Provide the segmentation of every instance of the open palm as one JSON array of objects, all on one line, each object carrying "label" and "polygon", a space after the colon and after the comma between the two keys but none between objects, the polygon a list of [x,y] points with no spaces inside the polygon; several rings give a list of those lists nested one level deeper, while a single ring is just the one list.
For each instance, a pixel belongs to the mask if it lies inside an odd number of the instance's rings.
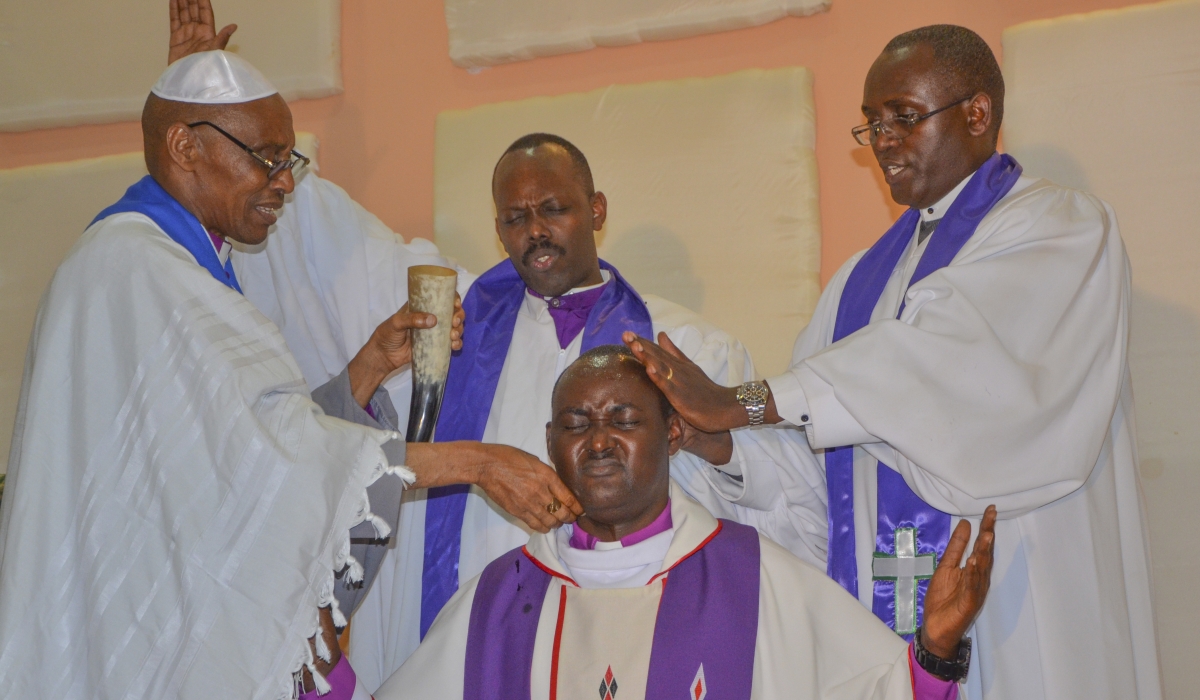
[{"label": "open palm", "polygon": [[993,563],[994,529],[997,513],[995,506],[989,506],[985,512],[973,550],[964,567],[959,566],[970,537],[971,526],[968,521],[961,521],[954,531],[928,588],[924,601],[923,643],[928,650],[941,658],[952,659],[956,656],[959,642],[982,608],[989,587]]},{"label": "open palm", "polygon": [[170,23],[171,29],[168,64],[193,53],[205,51],[225,49],[232,35],[237,28],[235,24],[228,25],[218,32],[215,28],[215,20],[211,6],[210,0],[170,0]]}]

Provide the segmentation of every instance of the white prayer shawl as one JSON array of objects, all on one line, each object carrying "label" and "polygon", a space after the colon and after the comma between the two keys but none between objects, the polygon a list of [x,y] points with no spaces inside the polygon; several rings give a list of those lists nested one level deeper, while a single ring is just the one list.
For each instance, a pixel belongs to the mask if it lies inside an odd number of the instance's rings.
[{"label": "white prayer shawl", "polygon": [[[1138,479],[1132,398],[1127,360],[1130,293],[1129,266],[1111,207],[1090,195],[1024,177],[984,219],[951,264],[921,280],[904,294],[914,266],[915,237],[865,328],[830,347],[841,291],[861,254],[848,261],[825,289],[811,322],[796,341],[790,373],[769,380],[782,416],[799,424],[801,412],[812,414],[807,434],[791,427],[736,435],[737,452],[757,465],[812,460],[807,450],[855,443],[854,498],[859,597],[869,609],[872,597],[871,563],[876,531],[876,459],[896,468],[919,497],[939,510],[971,520],[975,530],[987,504],[998,506],[995,564],[988,600],[971,632],[976,647],[965,697],[1034,700],[1075,697],[1156,700],[1161,696],[1151,604],[1148,541]],[[903,296],[907,303],[900,320],[894,320]]]},{"label": "white prayer shawl", "polygon": [[240,295],[221,284],[144,215],[116,214],[90,227],[59,268],[41,304],[28,356],[0,520],[0,698],[285,698],[293,696],[292,674],[310,657],[307,640],[317,630],[317,608],[332,601],[333,571],[347,563],[349,528],[370,516],[364,488],[388,469],[380,444],[395,435],[326,417],[309,398],[305,383],[278,330]]},{"label": "white prayer shawl", "polygon": [[[802,700],[895,700],[912,698],[907,645],[824,574],[760,535],[761,555],[759,609],[752,698]],[[462,698],[470,614],[479,577],[463,585],[442,611],[424,641],[407,662],[374,695],[377,700],[440,700]],[[666,570],[697,548],[717,527],[714,517],[673,482],[671,500],[674,536],[660,570]],[[555,576],[549,585],[539,619],[531,673],[531,700],[550,698],[550,673],[562,586],[572,586]],[[554,533],[531,535],[526,548],[545,567],[570,578],[574,575],[559,560],[561,539]],[[643,616],[613,620],[629,644],[643,649],[648,659],[653,616],[648,626]],[[645,692],[644,679],[637,673],[640,689],[634,682],[619,687],[618,698],[636,700]],[[615,596],[628,595],[630,588],[613,589]],[[659,581],[648,584],[662,592]],[[603,670],[595,676],[598,687]]]}]

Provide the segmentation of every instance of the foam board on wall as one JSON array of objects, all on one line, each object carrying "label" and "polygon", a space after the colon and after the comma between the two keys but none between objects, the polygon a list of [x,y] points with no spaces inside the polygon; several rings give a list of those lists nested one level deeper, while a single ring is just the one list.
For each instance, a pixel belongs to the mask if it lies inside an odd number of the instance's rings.
[{"label": "foam board on wall", "polygon": [[475,272],[482,272],[505,257],[495,232],[490,182],[495,162],[512,141],[529,132],[552,132],[573,141],[589,159],[597,188],[609,198],[607,225],[597,236],[601,256],[618,267],[639,291],[658,295],[686,306],[740,339],[752,352],[759,374],[769,376],[786,368],[797,332],[807,323],[819,295],[820,235],[811,74],[806,68],[745,71],[724,76],[611,87],[591,92],[489,105],[438,115],[435,154],[435,239],[442,251]]},{"label": "foam board on wall", "polygon": [[[0,256],[0,338],[0,470],[6,470],[14,418],[18,401],[26,351],[40,298],[62,259],[97,213],[120,198],[128,187],[146,174],[142,152],[61,163],[0,170],[0,241],[4,241],[4,255]],[[318,143],[313,133],[298,133],[296,149],[315,160]]]},{"label": "foam board on wall", "polygon": [[[0,130],[15,131],[87,123],[137,120],[149,89],[166,66],[169,30],[168,3],[162,0],[40,0],[24,2],[6,2],[0,16],[0,85]],[[213,0],[214,12],[221,26],[234,22],[240,26],[229,47],[258,67],[288,99],[326,96],[340,91],[340,0]]]},{"label": "foam board on wall", "polygon": [[451,60],[461,67],[486,66],[550,55],[581,51],[601,46],[615,46],[654,40],[665,40],[761,25],[788,16],[802,16],[828,10],[831,0],[609,0],[603,3],[586,0],[445,0],[445,11],[449,34]]},{"label": "foam board on wall", "polygon": [[1096,194],[1113,204],[1132,265],[1134,293],[1130,359],[1133,378],[1141,475],[1146,496],[1154,571],[1156,611],[1166,697],[1178,700],[1191,697],[1200,683],[1200,668],[1194,661],[1200,643],[1200,617],[1193,600],[1200,573],[1200,558],[1179,555],[1193,551],[1194,510],[1200,496],[1200,280],[1200,141],[1191,134],[1200,108],[1200,2],[1190,0],[1126,8],[1021,25],[1005,31],[1003,42],[1007,94],[1003,133],[1006,147],[1032,173]]}]

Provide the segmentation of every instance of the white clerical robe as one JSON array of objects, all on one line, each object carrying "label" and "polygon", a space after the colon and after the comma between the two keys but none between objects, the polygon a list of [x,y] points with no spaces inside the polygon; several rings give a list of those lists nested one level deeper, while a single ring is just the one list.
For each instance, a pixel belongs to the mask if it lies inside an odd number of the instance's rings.
[{"label": "white clerical robe", "polygon": [[317,607],[332,602],[333,573],[346,564],[350,527],[370,517],[364,489],[389,468],[379,445],[397,435],[326,417],[312,400],[278,329],[239,294],[221,283],[145,215],[121,212],[90,226],[60,266],[41,303],[28,355],[0,521],[0,698],[289,698],[293,692],[292,674],[310,655],[307,639],[317,631]]},{"label": "white clerical robe", "polygon": [[[768,464],[811,460],[810,450],[854,444],[854,506],[859,598],[868,609],[872,603],[872,554],[875,548],[877,459],[895,468],[919,497],[943,512],[977,522],[989,503],[999,508],[990,596],[971,632],[975,652],[965,696],[972,699],[1157,698],[1161,697],[1151,605],[1147,537],[1139,487],[1127,351],[1130,293],[1129,265],[1111,207],[1095,197],[1024,176],[982,221],[951,264],[906,289],[924,247],[914,239],[893,273],[867,327],[831,346],[841,292],[861,253],[848,261],[826,287],[810,324],[797,339],[789,372],[768,380],[781,415],[795,427],[735,431],[735,453],[747,470],[770,468]],[[961,190],[961,185],[921,217],[938,220]],[[739,487],[725,479],[727,492]]]},{"label": "white clerical robe", "polygon": [[[907,645],[819,570],[803,562],[760,534],[761,551],[757,633],[751,697],[756,699],[835,700],[901,699],[913,697]],[[557,658],[558,697],[596,697],[596,689],[610,667],[618,683],[619,700],[642,700],[645,696],[646,680],[662,578],[635,586],[592,588],[565,563],[566,532],[530,535],[526,546],[531,556],[545,568],[559,574],[551,580],[542,606],[534,645],[530,684],[532,700],[550,699],[553,666]],[[376,700],[438,700],[462,698],[469,626],[478,577],[465,584],[442,610],[424,642],[407,661],[375,694]],[[654,548],[662,563],[645,579],[670,568],[699,547],[717,528],[715,517],[672,482],[670,511],[674,528],[625,549]],[[637,564],[636,556],[615,551],[613,569],[626,569]],[[608,622],[572,630],[567,620],[582,616]],[[568,606],[559,631],[560,604]],[[657,538],[670,537],[664,551]],[[577,580],[583,590],[558,576]]]}]

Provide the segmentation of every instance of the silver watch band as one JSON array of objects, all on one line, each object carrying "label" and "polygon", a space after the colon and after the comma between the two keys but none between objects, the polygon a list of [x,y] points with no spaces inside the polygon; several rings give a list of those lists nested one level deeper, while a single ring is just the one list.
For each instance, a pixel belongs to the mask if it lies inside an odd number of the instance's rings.
[{"label": "silver watch band", "polygon": [[747,412],[749,425],[754,426],[762,425],[765,420],[765,411],[769,394],[769,389],[763,382],[751,381],[743,384],[739,387],[736,396],[738,403],[744,407]]}]

